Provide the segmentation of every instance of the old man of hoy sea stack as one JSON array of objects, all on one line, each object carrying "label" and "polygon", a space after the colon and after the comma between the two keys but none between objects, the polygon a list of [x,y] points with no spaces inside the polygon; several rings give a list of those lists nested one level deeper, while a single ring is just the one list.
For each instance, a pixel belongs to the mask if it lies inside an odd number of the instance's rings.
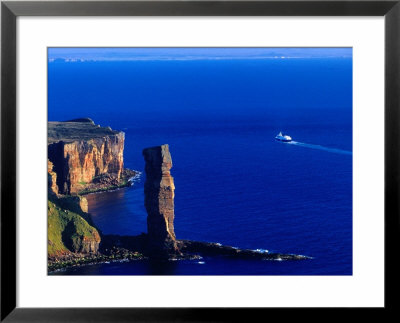
[{"label": "old man of hoy sea stack", "polygon": [[155,147],[147,148],[143,150],[143,154],[145,161],[146,180],[144,186],[145,199],[144,203],[147,211],[148,243],[149,252],[154,256],[161,258],[167,258],[171,256],[180,254],[174,230],[174,192],[175,188],[173,178],[170,173],[172,166],[172,161],[168,144]]}]

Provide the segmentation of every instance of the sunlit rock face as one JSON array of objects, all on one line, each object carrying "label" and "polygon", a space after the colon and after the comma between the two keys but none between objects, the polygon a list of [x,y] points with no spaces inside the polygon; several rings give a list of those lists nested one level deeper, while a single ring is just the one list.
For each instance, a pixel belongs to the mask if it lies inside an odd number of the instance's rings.
[{"label": "sunlit rock face", "polygon": [[150,253],[153,255],[163,257],[179,252],[176,241],[174,229],[174,192],[175,188],[173,178],[170,173],[172,166],[172,160],[168,145],[160,146],[143,149],[143,154],[145,161],[146,180],[144,185],[145,201],[145,206],[148,214],[147,221],[149,244]]},{"label": "sunlit rock face", "polygon": [[56,182],[57,178],[57,176],[55,172],[53,171],[53,167],[54,167],[53,163],[48,160],[48,188],[49,194],[54,195],[58,195],[58,187]]},{"label": "sunlit rock face", "polygon": [[57,189],[60,194],[76,194],[82,191],[90,185],[93,181],[102,176],[107,175],[108,179],[110,185],[118,185],[123,169],[123,157],[125,133],[111,130],[109,127],[103,128],[93,122],[89,119],[77,119],[80,121],[58,122],[48,122],[48,159],[53,165],[53,170],[56,174],[56,181]]}]

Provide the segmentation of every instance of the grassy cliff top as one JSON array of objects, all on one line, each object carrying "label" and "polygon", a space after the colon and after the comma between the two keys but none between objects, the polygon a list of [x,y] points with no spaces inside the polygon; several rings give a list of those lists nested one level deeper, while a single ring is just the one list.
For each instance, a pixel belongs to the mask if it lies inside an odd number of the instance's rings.
[{"label": "grassy cliff top", "polygon": [[53,257],[77,251],[74,249],[79,249],[82,239],[87,239],[99,242],[100,238],[98,231],[87,222],[84,218],[77,214],[68,210],[62,209],[52,202],[48,201],[48,256]]},{"label": "grassy cliff top", "polygon": [[48,121],[48,144],[59,141],[70,142],[84,140],[89,140],[95,138],[101,138],[107,136],[118,134],[120,131],[113,130],[109,127],[100,127],[100,125],[96,125],[91,119],[87,118],[76,119],[62,122],[56,121]]}]

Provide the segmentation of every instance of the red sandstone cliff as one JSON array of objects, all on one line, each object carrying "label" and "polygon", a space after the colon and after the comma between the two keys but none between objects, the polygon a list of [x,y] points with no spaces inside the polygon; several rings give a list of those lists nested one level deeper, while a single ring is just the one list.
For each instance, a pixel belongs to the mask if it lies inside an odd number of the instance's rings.
[{"label": "red sandstone cliff", "polygon": [[[89,189],[96,190],[96,187],[117,186],[121,183],[121,177],[123,170],[123,158],[124,142],[125,136],[123,132],[113,131],[110,127],[102,128],[89,119],[79,119],[79,122],[74,121],[68,122],[48,122],[48,145],[49,173],[52,178],[51,185],[53,191],[62,194],[76,194]],[[50,174],[50,164],[53,165],[52,171],[56,176]],[[54,179],[56,183],[54,186]]]},{"label": "red sandstone cliff", "polygon": [[53,163],[48,160],[48,183],[49,193],[53,194],[58,195],[58,187],[56,182],[57,178],[57,176],[55,172],[53,171],[53,167],[54,167]]},{"label": "red sandstone cliff", "polygon": [[149,241],[149,248],[151,253],[155,255],[168,257],[169,254],[175,253],[179,253],[174,230],[174,192],[175,188],[173,178],[170,173],[172,166],[172,161],[168,145],[159,146],[148,148],[143,150],[143,154],[145,161],[146,180],[144,185],[145,201],[145,206],[148,214],[147,221]]}]

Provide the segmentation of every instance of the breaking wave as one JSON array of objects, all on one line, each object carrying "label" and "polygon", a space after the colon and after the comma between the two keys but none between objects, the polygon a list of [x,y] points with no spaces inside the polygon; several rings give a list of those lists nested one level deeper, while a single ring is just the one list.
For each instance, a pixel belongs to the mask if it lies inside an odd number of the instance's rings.
[{"label": "breaking wave", "polygon": [[130,182],[136,182],[140,181],[142,173],[142,172],[137,171],[137,173],[132,177],[127,180]]}]

